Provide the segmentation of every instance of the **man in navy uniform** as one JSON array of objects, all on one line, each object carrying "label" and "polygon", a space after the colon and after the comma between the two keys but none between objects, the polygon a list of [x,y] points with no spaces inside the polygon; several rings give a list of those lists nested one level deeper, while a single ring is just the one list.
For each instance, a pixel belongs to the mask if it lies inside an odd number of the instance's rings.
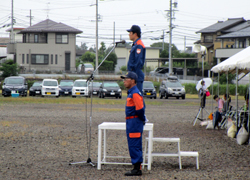
[{"label": "man in navy uniform", "polygon": [[145,123],[146,119],[145,112],[145,107],[142,94],[141,93],[138,89],[136,85],[137,80],[137,76],[136,73],[129,71],[125,76],[121,76],[121,77],[124,81],[124,86],[128,89],[127,96],[126,107],[125,111],[126,117],[126,131],[129,150],[130,155],[132,164],[134,165],[134,169],[124,174],[127,176],[140,176],[142,175],[141,166],[142,161],[143,163],[142,150],[142,139],[143,127]]},{"label": "man in navy uniform", "polygon": [[129,32],[129,37],[133,42],[132,48],[131,49],[129,58],[127,66],[127,70],[130,71],[132,71],[136,73],[138,78],[137,81],[137,86],[140,92],[142,93],[142,89],[144,78],[144,74],[142,70],[143,66],[144,66],[145,60],[146,50],[144,45],[141,39],[141,30],[139,26],[135,25],[133,25],[130,29],[126,30]]}]

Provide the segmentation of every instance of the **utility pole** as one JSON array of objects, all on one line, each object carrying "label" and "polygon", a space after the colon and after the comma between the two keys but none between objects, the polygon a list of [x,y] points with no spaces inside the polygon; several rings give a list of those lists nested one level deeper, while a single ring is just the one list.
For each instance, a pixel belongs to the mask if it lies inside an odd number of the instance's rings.
[{"label": "utility pole", "polygon": [[113,43],[115,46],[115,21],[113,24]]},{"label": "utility pole", "polygon": [[184,36],[184,53],[186,50],[186,36]]},{"label": "utility pole", "polygon": [[172,58],[171,60],[172,56],[172,0],[170,0],[170,16],[169,31],[169,74],[172,74],[172,66],[173,68],[172,62]]},{"label": "utility pole", "polygon": [[164,36],[164,31],[163,29],[163,33],[162,37],[163,41],[162,46],[162,51],[164,51],[164,38],[165,34]]},{"label": "utility pole", "polygon": [[10,42],[13,43],[14,43],[14,39],[13,35],[14,37],[13,32],[13,0],[11,2],[11,29]]},{"label": "utility pole", "polygon": [[177,6],[177,1],[175,0],[174,4],[173,2],[172,4],[172,0],[170,0],[170,10],[166,10],[170,12],[168,13],[169,15],[169,74],[172,74],[173,70],[172,54],[172,31],[173,27],[172,20],[173,18],[174,20],[173,13],[175,10],[173,10],[173,6],[172,6],[173,4],[175,9]]},{"label": "utility pole", "polygon": [[98,0],[96,0],[96,72],[97,76],[99,73],[97,69],[98,65]]},{"label": "utility pole", "polygon": [[30,19],[30,27],[32,24],[32,20],[33,16],[31,14],[31,8],[30,10],[30,15],[25,17],[31,18]]}]

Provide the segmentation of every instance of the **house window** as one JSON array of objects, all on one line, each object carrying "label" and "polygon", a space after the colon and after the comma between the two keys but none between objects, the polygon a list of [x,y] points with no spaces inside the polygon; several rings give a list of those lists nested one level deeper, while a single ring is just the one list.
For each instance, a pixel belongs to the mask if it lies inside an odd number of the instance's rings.
[{"label": "house window", "polygon": [[23,43],[26,43],[26,34],[23,34]]},{"label": "house window", "polygon": [[239,44],[238,48],[245,48],[246,46],[246,39],[239,39]]},{"label": "house window", "polygon": [[68,42],[68,34],[56,34],[56,43],[59,44],[67,44]]},{"label": "house window", "polygon": [[43,43],[47,43],[47,33],[44,33],[40,35],[40,42]]},{"label": "house window", "polygon": [[58,62],[58,57],[56,53],[55,58],[55,64],[59,63]]},{"label": "house window", "polygon": [[51,54],[51,64],[53,64],[53,54]]},{"label": "house window", "polygon": [[38,34],[35,34],[34,37],[34,42],[37,43],[38,43]]},{"label": "house window", "polygon": [[211,35],[205,35],[204,38],[204,42],[213,42],[213,36]]},{"label": "house window", "polygon": [[26,55],[22,54],[22,64],[26,63],[25,62],[25,56]]},{"label": "house window", "polygon": [[47,54],[43,55],[45,54],[32,54],[31,57],[31,64],[49,64],[49,55]]},{"label": "house window", "polygon": [[27,54],[26,57],[26,63],[29,64],[29,54]]}]

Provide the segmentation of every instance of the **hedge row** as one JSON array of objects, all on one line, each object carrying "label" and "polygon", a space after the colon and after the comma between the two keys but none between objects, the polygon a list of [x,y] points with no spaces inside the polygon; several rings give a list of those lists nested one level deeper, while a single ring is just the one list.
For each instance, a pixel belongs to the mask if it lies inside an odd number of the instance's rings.
[{"label": "hedge row", "polygon": [[[191,94],[197,94],[196,85],[197,84],[193,84],[189,83],[191,84],[183,84],[183,86],[185,86],[186,93]],[[250,85],[238,85],[238,91],[239,95],[244,96],[246,93],[249,86]],[[228,86],[228,90],[230,95],[235,95],[236,89],[236,85],[233,84],[229,84]],[[227,91],[227,85],[225,84],[221,85],[219,85],[219,94],[222,95],[226,93]],[[218,92],[218,86],[217,84],[213,86],[213,94],[217,94]],[[211,94],[212,92],[212,85],[208,88],[210,92]]]},{"label": "hedge row", "polygon": [[[187,94],[196,94],[198,93],[196,89],[196,84],[190,83],[184,83],[186,84],[182,84],[185,88]],[[249,86],[250,85],[239,85],[238,87],[238,91],[239,95],[244,96],[246,93]],[[222,84],[224,85],[219,85],[219,94],[222,95],[226,93],[227,91],[227,85],[226,85]],[[230,95],[235,95],[236,86],[233,84],[229,84],[228,89]],[[161,82],[153,82],[156,87],[157,92],[159,92],[159,89]],[[213,94],[217,94],[218,90],[218,85],[214,85],[213,88]],[[119,81],[118,83],[120,87],[124,90],[125,90],[125,88],[123,84],[123,81]],[[211,94],[212,92],[212,85],[208,88],[210,92]]]}]

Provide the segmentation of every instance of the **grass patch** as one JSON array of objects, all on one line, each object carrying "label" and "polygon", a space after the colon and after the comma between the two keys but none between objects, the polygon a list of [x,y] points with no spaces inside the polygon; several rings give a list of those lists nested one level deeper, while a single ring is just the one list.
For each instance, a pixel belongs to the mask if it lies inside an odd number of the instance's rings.
[{"label": "grass patch", "polygon": [[[0,100],[0,105],[4,103],[21,104],[66,104],[86,104],[86,98],[84,97],[79,97],[75,98],[69,97],[61,97],[57,98],[53,97],[43,97],[45,98],[37,97],[15,97],[17,98],[9,97],[2,97],[1,95]],[[125,105],[126,101],[125,99],[121,99],[107,98],[103,99],[95,97],[94,97],[92,102],[93,104],[106,105]],[[150,101],[146,99],[145,100],[146,104],[151,105],[161,105],[162,103],[163,102],[154,101]],[[91,98],[87,98],[87,103],[90,104],[91,102]]]},{"label": "grass patch", "polygon": [[13,125],[14,124],[20,123],[16,121],[0,121],[0,125],[4,127],[9,127]]},{"label": "grass patch", "polygon": [[[75,98],[69,97],[61,97],[57,98],[53,97],[43,97],[45,98],[37,97],[29,97],[31,96],[25,97],[15,97],[17,98],[10,97],[6,97],[0,96],[0,106],[4,104],[4,103],[19,104],[69,104],[86,104],[86,98],[84,97],[79,97]],[[125,99],[104,98],[93,97],[93,101],[92,102],[93,104],[106,105],[125,105],[126,101]],[[144,98],[146,104],[149,105],[154,105],[158,106],[163,104],[166,101],[161,101],[152,99]],[[186,94],[186,99],[199,99],[198,94]],[[240,100],[244,100],[244,96],[238,96],[239,101]],[[91,98],[87,98],[87,103],[90,104],[91,102]],[[126,91],[123,91],[123,97],[126,97],[127,94]],[[235,100],[236,96],[231,96],[231,100]],[[207,100],[209,100],[213,97],[209,96],[211,97],[207,97]],[[159,100],[159,95],[158,98]]]},{"label": "grass patch", "polygon": [[124,111],[124,108],[95,108],[95,110],[99,111],[103,111],[108,112],[106,111],[113,112],[117,112]]}]

